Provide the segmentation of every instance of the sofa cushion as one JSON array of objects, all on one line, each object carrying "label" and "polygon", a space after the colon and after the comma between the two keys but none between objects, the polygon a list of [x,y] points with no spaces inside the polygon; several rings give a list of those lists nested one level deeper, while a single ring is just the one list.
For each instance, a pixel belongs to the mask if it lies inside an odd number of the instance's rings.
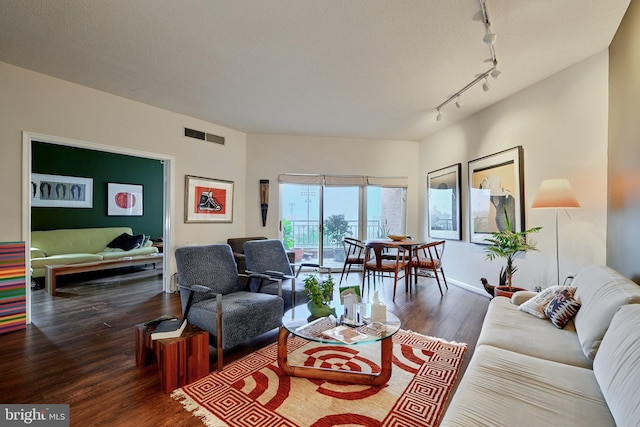
[{"label": "sofa cushion", "polygon": [[571,285],[577,287],[574,297],[583,305],[574,319],[576,331],[585,355],[591,359],[595,357],[603,337],[614,315],[620,306],[635,303],[640,303],[640,286],[613,270],[605,266],[594,265],[583,268],[576,276]]},{"label": "sofa cushion", "polygon": [[[476,348],[473,356],[442,421],[441,426],[515,426],[522,427],[546,425],[579,426],[594,426],[603,427],[616,425],[594,375],[592,370],[528,356],[486,345],[482,345]],[[527,316],[529,322],[542,322],[554,329],[549,322],[533,318],[521,312],[517,313]]]},{"label": "sofa cushion", "polygon": [[564,328],[567,323],[576,315],[581,306],[579,302],[572,297],[572,292],[567,290],[563,290],[554,297],[549,303],[545,309],[545,314],[550,320],[552,324],[558,328]]},{"label": "sofa cushion", "polygon": [[546,319],[539,319],[521,311],[505,297],[495,297],[490,303],[478,341],[477,346],[490,345],[540,358],[567,364],[588,368],[592,368],[592,361],[584,355],[575,331],[573,322],[569,322],[563,330],[555,327]]},{"label": "sofa cushion", "polygon": [[127,251],[139,247],[144,239],[144,235],[137,235],[133,236],[127,233],[122,233],[106,245],[109,248],[121,249]]},{"label": "sofa cushion", "polygon": [[627,426],[636,425],[640,419],[640,394],[637,389],[640,382],[640,305],[635,305],[622,306],[615,315],[606,334],[603,339],[593,364],[594,374],[607,401],[611,412],[618,426]]},{"label": "sofa cushion", "polygon": [[130,257],[146,255],[150,255],[158,253],[158,249],[155,247],[141,247],[126,251],[105,251],[97,253],[102,256],[104,260],[116,259],[126,257]]},{"label": "sofa cushion", "polygon": [[118,236],[123,233],[133,234],[131,227],[106,227],[102,228],[60,229],[59,230],[31,231],[31,246],[39,249],[43,252],[50,256],[75,253],[96,253],[104,250],[108,243]]},{"label": "sofa cushion", "polygon": [[98,254],[78,253],[73,254],[67,254],[57,255],[49,257],[32,259],[31,262],[31,268],[43,268],[47,265],[62,265],[78,263],[87,262],[99,261],[103,259],[102,255]]},{"label": "sofa cushion", "polygon": [[571,294],[575,293],[575,288],[560,286],[552,286],[545,289],[530,299],[520,305],[519,308],[522,311],[542,319],[547,318],[545,310],[551,300],[559,293],[564,290],[571,290]]}]

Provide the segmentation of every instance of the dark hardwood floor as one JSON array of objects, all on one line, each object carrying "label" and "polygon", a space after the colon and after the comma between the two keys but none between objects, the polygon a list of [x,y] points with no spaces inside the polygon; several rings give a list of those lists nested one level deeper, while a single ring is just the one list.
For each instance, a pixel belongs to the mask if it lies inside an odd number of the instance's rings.
[{"label": "dark hardwood floor", "polygon": [[[56,297],[49,296],[43,289],[32,292],[32,324],[25,330],[0,335],[0,402],[21,404],[70,404],[70,426],[202,426],[201,422],[183,409],[182,405],[160,390],[157,368],[154,364],[138,370],[135,365],[134,348],[134,325],[164,314],[180,315],[180,301],[178,295],[162,293],[161,279],[156,270],[139,268],[120,275],[105,273],[70,276],[61,280]],[[463,373],[473,352],[489,302],[487,297],[451,285],[442,298],[434,279],[422,278],[409,296],[399,283],[395,304],[387,305],[401,320],[403,329],[469,344],[463,366]],[[225,364],[257,348],[276,341],[278,333],[274,330],[226,355]],[[379,288],[385,301],[391,301],[392,282],[387,278]],[[352,273],[348,283],[359,283],[361,275]],[[215,351],[211,349],[211,367],[215,366]]]}]

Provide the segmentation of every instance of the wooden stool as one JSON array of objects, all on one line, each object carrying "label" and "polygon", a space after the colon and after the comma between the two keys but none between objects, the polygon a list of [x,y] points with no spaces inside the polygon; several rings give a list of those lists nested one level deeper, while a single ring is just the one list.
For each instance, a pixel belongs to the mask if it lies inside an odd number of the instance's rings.
[{"label": "wooden stool", "polygon": [[161,387],[164,392],[169,393],[178,388],[193,382],[209,374],[209,333],[193,325],[188,324],[180,337],[156,340],[151,340],[151,334],[156,326],[146,326],[142,324],[137,324],[135,334],[135,345],[136,365],[139,369],[151,363],[151,355],[155,354],[159,370]]}]

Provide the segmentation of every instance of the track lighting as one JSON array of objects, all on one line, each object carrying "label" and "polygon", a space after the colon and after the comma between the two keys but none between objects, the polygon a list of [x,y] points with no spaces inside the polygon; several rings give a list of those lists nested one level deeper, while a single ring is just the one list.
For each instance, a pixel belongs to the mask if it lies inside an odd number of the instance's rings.
[{"label": "track lighting", "polygon": [[488,70],[476,76],[476,78],[448,98],[436,107],[437,113],[436,120],[441,122],[442,118],[441,109],[453,101],[458,109],[462,108],[463,104],[460,98],[462,94],[472,87],[484,80],[482,84],[482,88],[484,92],[490,91],[490,87],[488,81],[488,76],[497,79],[502,72],[497,69],[498,63],[494,45],[497,35],[491,31],[491,26],[487,9],[486,0],[478,0],[480,5],[480,11],[485,28],[485,34],[483,37],[483,41],[488,44],[489,48],[490,58],[487,62],[491,62],[493,66]]},{"label": "track lighting", "polygon": [[488,32],[483,38],[483,41],[488,44],[494,44],[496,40],[497,37],[496,34]]}]

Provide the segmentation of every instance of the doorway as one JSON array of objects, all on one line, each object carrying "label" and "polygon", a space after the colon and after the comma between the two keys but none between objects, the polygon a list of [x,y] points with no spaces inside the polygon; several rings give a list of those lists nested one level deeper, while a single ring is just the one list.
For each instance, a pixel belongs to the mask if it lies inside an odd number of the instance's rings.
[{"label": "doorway", "polygon": [[[28,249],[30,247],[30,237],[32,226],[32,219],[30,189],[30,181],[33,158],[32,143],[38,142],[76,148],[103,152],[160,161],[163,167],[162,188],[162,237],[164,245],[171,248],[171,221],[170,208],[172,204],[172,181],[174,162],[174,158],[170,156],[112,146],[96,144],[84,141],[79,141],[27,132],[23,132],[23,186],[22,190],[23,198],[23,212],[28,213],[23,218],[22,230],[25,243]],[[25,280],[27,287],[26,291],[27,299],[26,309],[27,313],[27,324],[31,323],[31,277],[29,269],[27,268]],[[165,260],[162,271],[163,277],[163,292],[171,292],[171,277],[169,273],[169,261]],[[26,265],[30,265],[30,255],[27,249],[25,256]]]}]

